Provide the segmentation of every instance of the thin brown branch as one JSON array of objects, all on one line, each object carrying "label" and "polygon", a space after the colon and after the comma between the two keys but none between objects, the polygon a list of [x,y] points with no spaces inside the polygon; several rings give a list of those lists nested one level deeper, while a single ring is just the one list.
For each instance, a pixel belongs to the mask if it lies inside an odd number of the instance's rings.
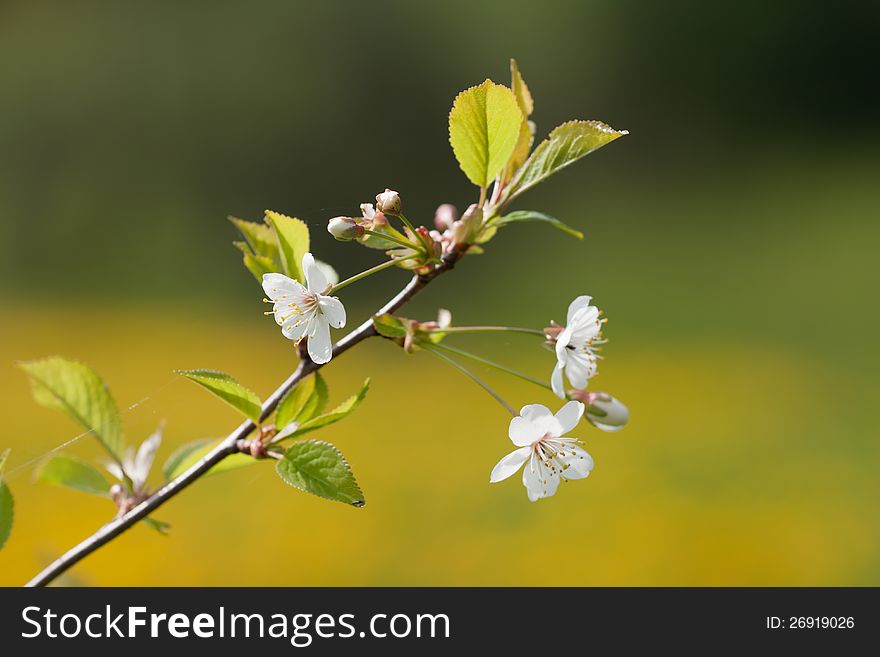
[{"label": "thin brown branch", "polygon": [[[106,524],[89,537],[61,556],[27,583],[27,587],[38,587],[46,585],[84,558],[117,537],[196,481],[229,455],[239,452],[239,442],[247,438],[257,427],[252,421],[246,421],[240,425],[210,452],[187,470],[160,488],[148,498],[123,515]],[[374,314],[394,313],[411,299],[433,279],[454,267],[462,253],[453,252],[445,255],[439,264],[428,274],[413,277],[405,287]],[[261,423],[269,417],[285,394],[301,380],[323,366],[306,359],[301,360],[296,370],[263,402],[260,418]],[[366,338],[378,335],[370,317],[333,346],[333,356],[337,357]]]}]

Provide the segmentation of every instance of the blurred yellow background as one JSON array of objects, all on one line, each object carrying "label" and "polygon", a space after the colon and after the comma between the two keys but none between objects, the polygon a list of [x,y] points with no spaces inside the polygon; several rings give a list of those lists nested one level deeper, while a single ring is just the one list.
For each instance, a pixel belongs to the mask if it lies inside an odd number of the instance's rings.
[{"label": "blurred yellow background", "polygon": [[[409,306],[405,314],[427,320],[449,307],[455,322],[545,326],[578,294],[591,293],[608,317],[608,343],[593,389],[610,391],[631,407],[631,424],[617,435],[579,428],[597,465],[588,480],[564,486],[554,498],[530,504],[517,477],[490,487],[488,472],[509,449],[506,413],[471,382],[424,353],[408,356],[381,339],[368,342],[325,368],[333,402],[352,394],[366,375],[374,379],[369,396],[351,418],[319,434],[344,451],[366,495],[367,507],[356,510],[288,488],[266,463],[203,479],[154,515],[173,525],[168,538],[138,526],[73,569],[70,583],[106,585],[880,585],[878,492],[877,348],[878,105],[867,45],[879,14],[856,5],[806,13],[793,4],[738,3],[723,15],[701,3],[555,2],[529,3],[247,3],[190,4],[9,2],[0,9],[0,77],[6,90],[0,109],[0,414],[17,512],[12,538],[0,554],[0,585],[18,585],[113,515],[109,501],[31,483],[31,468],[15,469],[79,433],[72,421],[35,405],[15,361],[57,353],[81,359],[101,372],[122,409],[128,439],[136,443],[167,419],[160,461],[188,439],[223,436],[238,423],[234,412],[171,372],[176,368],[220,368],[266,396],[295,365],[293,350],[263,312],[262,293],[240,263],[226,213],[257,219],[266,207],[302,217],[312,228],[314,252],[348,276],[378,261],[376,253],[333,241],[323,230],[328,216],[352,212],[386,186],[401,190],[411,220],[429,222],[436,204],[475,200],[446,142],[446,114],[456,92],[485,78],[506,81],[508,56],[516,56],[535,97],[539,136],[568,118],[596,118],[633,132],[524,197],[518,208],[548,211],[587,233],[584,243],[533,224],[504,229],[484,256],[468,257]],[[548,379],[554,358],[529,336],[461,336],[450,343]],[[353,327],[407,279],[394,270],[341,292]],[[549,393],[477,367],[514,404],[558,404]],[[87,437],[64,451],[94,461],[101,450]]]}]

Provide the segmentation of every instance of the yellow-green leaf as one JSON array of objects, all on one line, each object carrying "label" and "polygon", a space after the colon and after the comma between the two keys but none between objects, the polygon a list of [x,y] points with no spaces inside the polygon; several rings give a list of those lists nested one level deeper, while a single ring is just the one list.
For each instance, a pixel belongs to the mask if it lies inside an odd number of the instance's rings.
[{"label": "yellow-green leaf", "polygon": [[308,420],[301,423],[297,429],[292,435],[298,437],[308,432],[316,430],[339,421],[343,419],[357,408],[367,394],[369,387],[370,380],[368,377],[358,393],[348,398],[328,413],[321,415],[317,415]]},{"label": "yellow-green leaf", "polygon": [[482,188],[487,186],[501,171],[510,158],[517,143],[523,116],[513,92],[504,86],[487,79],[484,83],[461,92],[456,98],[449,116],[450,143],[461,168],[471,182]]},{"label": "yellow-green leaf", "polygon": [[261,412],[261,402],[258,396],[229,375],[220,371],[204,369],[196,370],[177,370],[176,373],[193,381],[206,389],[251,420],[258,423]]},{"label": "yellow-green leaf", "polygon": [[534,110],[534,103],[533,98],[519,70],[518,65],[515,59],[511,58],[510,63],[512,89],[518,104],[525,118],[530,117]]},{"label": "yellow-green leaf", "polygon": [[511,200],[555,173],[601,147],[628,133],[624,131],[618,131],[599,121],[570,121],[555,128],[546,139],[539,144],[525,163],[516,174],[508,187],[503,200],[507,201]]},{"label": "yellow-green leaf", "polygon": [[230,216],[228,218],[239,231],[245,239],[247,245],[250,249],[251,253],[258,256],[274,259],[278,257],[279,247],[272,228],[265,223],[253,222]]},{"label": "yellow-green leaf", "polygon": [[27,373],[31,382],[33,397],[41,405],[62,410],[94,435],[115,460],[121,463],[124,447],[121,422],[117,407],[106,385],[95,371],[83,363],[58,357],[52,357],[41,360],[19,363],[19,367]]},{"label": "yellow-green leaf", "polygon": [[279,431],[293,422],[304,422],[321,413],[326,405],[328,394],[326,383],[318,371],[301,381],[283,397],[277,408],[275,422],[276,427]]},{"label": "yellow-green leaf", "polygon": [[264,274],[277,272],[278,268],[272,259],[264,256],[259,256],[248,253],[243,254],[243,261],[247,269],[253,274],[257,281],[261,283]]},{"label": "yellow-green leaf", "polygon": [[302,256],[309,251],[309,233],[307,225],[300,220],[267,209],[265,214],[266,222],[274,230],[277,241],[283,273],[289,277],[304,283],[304,277],[301,267]]}]

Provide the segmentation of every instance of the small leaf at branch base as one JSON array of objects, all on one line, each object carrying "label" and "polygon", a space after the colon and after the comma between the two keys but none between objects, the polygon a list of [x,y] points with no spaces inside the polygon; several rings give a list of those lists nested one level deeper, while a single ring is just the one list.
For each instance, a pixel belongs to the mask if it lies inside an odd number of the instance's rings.
[{"label": "small leaf at branch base", "polygon": [[555,128],[545,140],[540,143],[514,177],[502,198],[506,203],[560,170],[616,139],[628,133],[624,131],[618,131],[599,121],[570,121]]},{"label": "small leaf at branch base", "polygon": [[318,371],[311,376],[307,377],[301,381],[283,397],[277,408],[275,420],[276,427],[279,431],[293,422],[305,422],[321,412],[326,405],[328,393],[326,383]]},{"label": "small leaf at branch base", "polygon": [[371,319],[376,330],[381,336],[389,338],[400,338],[405,337],[407,333],[407,329],[403,322],[398,318],[390,314],[376,315]]},{"label": "small leaf at branch base", "polygon": [[197,383],[208,390],[257,424],[261,413],[261,402],[258,396],[229,375],[220,371],[204,369],[197,370],[177,370],[176,373]]},{"label": "small leaf at branch base", "polygon": [[97,373],[83,363],[58,357],[51,357],[41,360],[19,363],[19,367],[27,373],[31,382],[34,399],[41,405],[62,410],[94,435],[117,462],[122,462],[124,446],[120,416],[109,390]]},{"label": "small leaf at branch base", "polygon": [[356,409],[358,405],[362,402],[368,391],[370,380],[368,377],[358,393],[348,398],[327,414],[319,415],[301,423],[291,435],[297,437],[309,432],[319,429],[339,421],[343,419]]},{"label": "small leaf at branch base", "polygon": [[523,211],[515,211],[501,217],[493,221],[493,226],[500,227],[511,223],[522,222],[539,222],[548,224],[573,236],[582,240],[584,236],[582,232],[570,227],[558,219],[547,214],[535,211],[525,210]]},{"label": "small leaf at branch base", "polygon": [[14,516],[14,501],[10,490],[4,481],[0,478],[0,549],[2,549],[9,537],[12,528]]},{"label": "small leaf at branch base", "polygon": [[302,256],[309,251],[309,233],[307,225],[301,220],[272,211],[266,210],[266,221],[275,232],[284,274],[300,282],[305,283],[304,275],[301,269]]},{"label": "small leaf at branch base", "polygon": [[[182,474],[210,452],[221,443],[223,439],[201,439],[184,445],[176,450],[164,465],[163,470],[166,480],[172,480]],[[259,461],[246,454],[236,453],[228,456],[211,468],[207,474],[214,474],[254,464]]]},{"label": "small leaf at branch base", "polygon": [[100,471],[91,465],[69,456],[63,455],[54,455],[40,465],[36,471],[34,477],[35,481],[46,484],[55,485],[71,488],[89,494],[101,496],[108,496],[110,489],[110,484]]},{"label": "small leaf at branch base", "polygon": [[364,496],[356,481],[346,460],[336,447],[323,441],[309,440],[292,444],[287,451],[284,458],[276,463],[276,469],[280,477],[287,483],[303,491],[328,499],[360,507],[365,505]]},{"label": "small leaf at branch base", "polygon": [[523,116],[513,92],[507,87],[486,80],[483,84],[465,90],[456,97],[449,118],[450,143],[461,168],[471,182],[480,187],[486,187],[501,171],[510,158],[518,139]]}]

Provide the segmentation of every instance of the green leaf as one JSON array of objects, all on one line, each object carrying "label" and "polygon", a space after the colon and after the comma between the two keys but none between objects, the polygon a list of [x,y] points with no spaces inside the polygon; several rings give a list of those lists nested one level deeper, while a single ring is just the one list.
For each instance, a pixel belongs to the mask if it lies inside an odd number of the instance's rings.
[{"label": "green leaf", "polygon": [[88,464],[77,459],[63,455],[56,455],[43,462],[36,471],[34,477],[37,482],[67,487],[90,494],[101,496],[108,496],[110,489],[110,484],[100,471]]},{"label": "green leaf", "polygon": [[287,483],[303,491],[328,499],[360,507],[365,505],[364,496],[356,481],[346,460],[336,447],[323,441],[309,440],[292,444],[287,451],[284,458],[276,463],[276,469],[280,477]]},{"label": "green leaf", "polygon": [[368,377],[358,393],[348,398],[327,414],[319,415],[301,423],[297,429],[292,435],[297,437],[309,432],[319,429],[339,421],[343,419],[357,408],[358,405],[362,402],[368,391],[370,380]]},{"label": "green leaf", "polygon": [[527,118],[534,112],[534,103],[533,98],[518,68],[518,65],[515,59],[510,58],[511,82],[511,88],[524,117]]},{"label": "green leaf", "polygon": [[280,254],[280,261],[285,275],[302,283],[305,282],[301,266],[302,257],[309,249],[309,233],[307,225],[300,220],[267,209],[266,214],[266,221],[274,230]]},{"label": "green leaf", "polygon": [[527,210],[515,211],[494,220],[492,226],[501,226],[517,222],[539,222],[546,223],[559,229],[579,239],[583,239],[583,233],[569,226],[552,216],[540,212]]},{"label": "green leaf", "polygon": [[41,405],[62,410],[93,434],[116,461],[121,463],[124,450],[124,443],[119,412],[107,387],[96,372],[83,363],[58,357],[52,357],[41,360],[19,363],[19,367],[27,373],[30,379],[34,398]]},{"label": "green leaf", "polygon": [[[173,480],[196,463],[221,443],[223,439],[201,439],[184,445],[176,450],[163,466],[163,472],[167,480]],[[208,474],[215,474],[253,464],[259,462],[249,455],[237,453],[226,457],[209,470]]]},{"label": "green leaf", "polygon": [[159,521],[149,517],[142,518],[142,522],[152,529],[153,529],[163,536],[167,536],[169,534],[170,524],[162,521]]},{"label": "green leaf", "polygon": [[502,201],[511,200],[565,167],[612,141],[628,133],[624,131],[618,131],[599,121],[570,121],[555,128],[545,140],[540,143],[512,180]]},{"label": "green leaf", "polygon": [[325,380],[319,372],[315,372],[314,376],[314,389],[307,402],[297,416],[297,421],[306,421],[322,413],[325,409],[327,405],[329,397],[329,391]]},{"label": "green leaf", "polygon": [[258,282],[262,283],[262,279],[264,274],[276,272],[279,269],[271,258],[245,253],[243,256],[243,261],[245,266],[254,276]]},{"label": "green leaf", "polygon": [[527,159],[534,141],[535,129],[535,124],[528,119],[534,109],[534,102],[531,94],[518,68],[516,60],[511,58],[510,62],[511,76],[511,87],[523,117],[520,127],[516,145],[505,167],[502,177],[503,182],[508,182]]},{"label": "green leaf", "polygon": [[501,171],[510,158],[517,143],[523,116],[513,92],[508,88],[486,79],[484,83],[461,92],[456,98],[449,116],[450,143],[461,168],[471,182],[482,188],[487,186]]},{"label": "green leaf", "polygon": [[326,405],[328,394],[326,383],[318,371],[313,376],[309,376],[301,381],[283,397],[277,408],[275,420],[275,426],[279,431],[293,422],[300,423],[310,419],[322,411]]},{"label": "green leaf", "polygon": [[261,401],[257,395],[243,386],[230,375],[216,370],[199,369],[197,370],[177,370],[176,373],[197,383],[211,392],[257,424],[261,413]]},{"label": "green leaf", "polygon": [[403,322],[398,318],[390,314],[386,314],[375,316],[371,319],[376,330],[381,336],[389,338],[398,338],[405,337],[407,333],[407,329]]},{"label": "green leaf", "polygon": [[273,230],[269,225],[262,223],[246,221],[235,217],[229,216],[229,221],[233,223],[245,239],[251,253],[254,255],[275,260],[279,257],[279,247]]},{"label": "green leaf", "polygon": [[0,549],[2,549],[8,539],[12,529],[14,514],[14,501],[10,490],[4,481],[0,478]]}]

